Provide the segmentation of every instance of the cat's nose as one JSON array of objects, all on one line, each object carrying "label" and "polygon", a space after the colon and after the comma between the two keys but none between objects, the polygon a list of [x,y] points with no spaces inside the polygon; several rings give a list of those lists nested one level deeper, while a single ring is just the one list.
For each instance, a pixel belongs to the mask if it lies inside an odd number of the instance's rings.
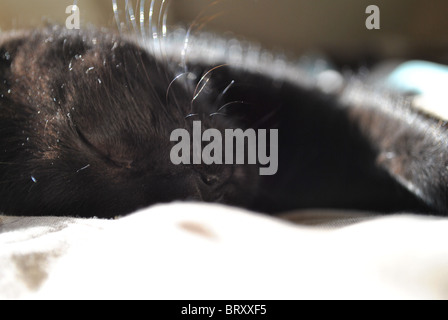
[{"label": "cat's nose", "polygon": [[226,184],[229,180],[231,177],[233,173],[233,169],[230,167],[226,166],[222,166],[217,170],[212,173],[210,172],[202,172],[200,173],[200,177],[202,184],[210,188],[216,189],[220,188]]},{"label": "cat's nose", "polygon": [[220,179],[218,176],[214,175],[201,175],[201,179],[203,183],[207,185],[212,187],[219,183]]}]

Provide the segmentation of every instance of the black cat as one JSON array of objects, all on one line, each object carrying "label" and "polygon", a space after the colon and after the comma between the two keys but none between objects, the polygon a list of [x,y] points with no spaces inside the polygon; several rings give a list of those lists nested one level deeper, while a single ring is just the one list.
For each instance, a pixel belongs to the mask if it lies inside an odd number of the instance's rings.
[{"label": "black cat", "polygon": [[[219,202],[264,212],[275,213],[298,208],[336,208],[374,210],[384,212],[403,210],[446,213],[447,152],[445,124],[410,108],[403,97],[375,91],[352,80],[329,95],[305,85],[313,80],[313,75],[303,75],[288,62],[251,57],[255,51],[243,51],[237,59],[188,47],[189,52],[172,50],[169,43],[159,47],[159,54],[142,43],[116,34],[91,30],[74,31],[54,27],[36,31],[0,35],[0,211],[10,215],[59,215],[113,217],[156,203],[184,200]],[[259,176],[259,164],[219,165],[174,165],[170,159],[170,152],[175,143],[169,139],[173,130],[181,128],[191,131],[193,121],[201,121],[203,130],[214,128],[223,133],[230,128],[279,129],[278,173],[271,176]],[[225,41],[213,40],[209,35],[210,48],[218,52]],[[293,72],[297,78],[286,75]]]}]

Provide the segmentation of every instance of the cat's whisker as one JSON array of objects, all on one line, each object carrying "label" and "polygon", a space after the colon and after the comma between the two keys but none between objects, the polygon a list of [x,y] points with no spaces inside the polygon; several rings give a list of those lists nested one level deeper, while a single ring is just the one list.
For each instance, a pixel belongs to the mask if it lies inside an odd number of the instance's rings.
[{"label": "cat's whisker", "polygon": [[[208,76],[204,79],[203,77],[201,80],[198,84],[195,91],[193,99],[192,98],[191,104],[199,97],[201,93],[209,82],[211,77],[211,75],[206,75]],[[203,83],[200,89],[198,91],[198,86],[202,84],[200,83]]]},{"label": "cat's whisker", "polygon": [[160,24],[162,11],[163,11],[165,3],[166,0],[161,0],[160,8],[158,13],[157,20],[154,18],[154,27],[156,31],[155,34],[154,44],[157,51],[157,52],[156,56],[160,57],[164,57],[163,56],[161,45],[161,37],[160,35],[161,31]]},{"label": "cat's whisker", "polygon": [[[167,23],[168,19],[168,14],[171,3],[172,3],[171,0],[163,0],[161,4],[161,7],[159,13],[159,19],[158,23],[159,33],[161,32],[161,38],[159,38],[159,43],[160,59],[166,63],[168,62],[167,59],[166,46],[168,27]],[[165,77],[167,81],[169,81],[171,76],[168,71],[169,70],[165,70]]]},{"label": "cat's whisker", "polygon": [[183,69],[185,73],[188,72],[187,64],[186,60],[188,47],[189,46],[190,36],[191,31],[189,28],[184,39],[183,48],[181,54],[181,64]]},{"label": "cat's whisker", "polygon": [[227,116],[227,115],[223,113],[215,112],[216,113],[212,113],[208,116],[213,117],[219,115],[223,116]]},{"label": "cat's whisker", "polygon": [[152,41],[152,52],[155,56],[155,51],[157,35],[157,29],[153,22],[154,18],[154,12],[155,0],[151,0],[149,13],[148,16],[149,23],[148,28],[149,29]]},{"label": "cat's whisker", "polygon": [[146,36],[145,23],[145,0],[140,0],[139,20],[140,24],[140,33],[143,40],[145,40]]},{"label": "cat's whisker", "polygon": [[[152,42],[151,40],[150,50],[154,57],[158,58],[164,62],[167,62],[166,59],[167,56],[164,44],[166,38],[166,34],[165,29],[167,30],[166,22],[163,17],[165,15],[167,16],[170,3],[170,0],[162,0],[159,11],[158,17],[156,17],[156,10],[155,12],[156,0],[151,0],[148,17],[149,22],[148,27],[150,31]],[[169,79],[168,71],[164,69],[160,67],[158,61],[156,65],[158,71],[160,75],[165,75],[167,82]],[[160,33],[163,35],[161,40]],[[160,70],[165,70],[164,73]]]},{"label": "cat's whisker", "polygon": [[87,169],[92,165],[88,164],[87,165],[83,167],[76,171],[76,173],[78,173]]},{"label": "cat's whisker", "polygon": [[159,17],[159,29],[160,29],[162,33],[161,50],[161,54],[164,60],[166,61],[167,54],[166,53],[166,45],[168,30],[168,15],[172,1],[170,0],[164,0],[161,7]]},{"label": "cat's whisker", "polygon": [[225,96],[231,87],[235,84],[235,80],[232,80],[228,86],[224,89],[220,95],[220,97],[221,97]]},{"label": "cat's whisker", "polygon": [[[151,0],[149,4],[148,18],[148,22],[146,27],[145,11],[146,13],[146,0],[140,0],[139,11],[140,36],[148,51],[156,58],[162,58],[166,56],[161,49],[159,35],[159,29],[158,24],[156,21],[156,13],[155,9],[157,2],[156,0]],[[158,59],[156,59],[156,66],[157,70],[161,76],[164,75],[168,81],[168,76],[167,72],[164,68],[160,66]],[[164,6],[163,2],[167,0],[163,0],[161,9],[162,11]],[[133,11],[128,11],[132,17]],[[147,80],[150,80],[149,76]],[[149,31],[149,35],[147,34]]]},{"label": "cat's whisker", "polygon": [[195,116],[199,116],[200,115],[196,113],[192,113],[188,115],[184,118],[187,119]]},{"label": "cat's whisker", "polygon": [[167,36],[167,21],[168,17],[169,7],[172,1],[168,0],[167,5],[165,11],[166,12],[163,15],[162,29],[163,37],[165,40]]},{"label": "cat's whisker", "polygon": [[218,106],[227,93],[230,89],[235,84],[235,80],[232,80],[228,86],[219,94],[214,103],[215,106]]},{"label": "cat's whisker", "polygon": [[[193,104],[195,100],[199,97],[200,94],[203,90],[208,82],[209,82],[210,78],[212,72],[220,68],[227,66],[227,64],[221,64],[223,65],[216,66],[205,73],[200,80],[197,85],[195,89],[193,94],[193,98],[191,102],[191,106],[193,109]],[[206,81],[206,83],[201,87],[202,82]]]},{"label": "cat's whisker", "polygon": [[186,73],[188,71],[187,66],[187,52],[189,47],[190,39],[193,29],[198,25],[200,26],[204,23],[200,23],[201,20],[203,16],[206,12],[208,10],[212,7],[220,3],[223,0],[216,0],[204,8],[196,17],[190,25],[186,33],[182,50],[181,55],[181,65]]},{"label": "cat's whisker", "polygon": [[114,15],[114,16],[117,26],[119,33],[122,34],[121,23],[119,15],[119,12],[118,7],[117,0],[112,0],[112,4]]},{"label": "cat's whisker", "polygon": [[216,112],[212,113],[208,116],[212,117],[220,115],[218,116],[229,116],[226,114],[219,111],[221,111],[226,108],[230,106],[231,105],[237,104],[252,105],[252,104],[242,101],[234,101],[226,104],[219,108]]},{"label": "cat's whisker", "polygon": [[[155,21],[156,19],[154,15],[155,11],[154,9],[156,4],[156,0],[151,0],[149,13],[148,20],[148,27],[150,31],[152,30],[150,37],[152,37],[152,45],[146,47],[154,56],[158,56],[157,53],[156,44],[158,40],[158,32],[157,25]],[[141,36],[144,37],[143,40],[144,42],[146,38],[145,9],[145,1],[141,0],[139,10],[139,21],[141,32]],[[131,21],[134,28],[135,33],[137,34],[138,30],[137,22],[134,15],[133,2],[128,0],[126,3],[126,9],[128,22]],[[142,70],[148,80],[151,90],[155,93],[155,89],[152,83],[151,78],[146,68],[141,56],[137,58],[141,62]],[[162,68],[156,60],[156,67],[160,75],[166,74],[164,75],[167,76],[167,71]],[[165,106],[164,105],[161,99],[154,93],[154,97],[158,102],[161,106]],[[113,0],[114,4],[114,8],[117,13],[116,15],[119,22],[118,7],[116,6],[116,0]],[[166,115],[170,116],[166,109],[167,108],[163,108]]]},{"label": "cat's whisker", "polygon": [[168,100],[170,92],[171,89],[175,82],[182,77],[188,75],[192,73],[182,73],[178,75],[170,82],[170,83],[167,89],[166,94],[166,102],[168,105]]},{"label": "cat's whisker", "polygon": [[164,15],[165,13],[168,9],[170,2],[169,0],[162,0],[161,5],[159,12],[158,18],[158,22],[157,26],[160,33],[160,30],[162,34],[162,38],[164,38],[165,35],[166,37],[166,32],[164,31],[163,24]]},{"label": "cat's whisker", "polygon": [[253,105],[244,101],[233,101],[228,103],[227,103],[218,109],[217,112],[218,113],[224,109],[230,106],[231,105],[238,104],[249,105]]},{"label": "cat's whisker", "polygon": [[138,30],[136,22],[134,10],[132,0],[126,0],[125,2],[126,22],[128,30],[132,29],[131,28],[130,25],[131,25],[133,29],[135,34],[137,34],[137,30]]}]

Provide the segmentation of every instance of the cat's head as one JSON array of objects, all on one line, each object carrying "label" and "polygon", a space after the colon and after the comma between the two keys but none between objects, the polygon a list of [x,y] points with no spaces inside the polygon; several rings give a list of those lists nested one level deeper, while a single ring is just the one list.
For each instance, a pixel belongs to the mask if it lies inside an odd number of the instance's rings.
[{"label": "cat's head", "polygon": [[174,164],[170,156],[175,142],[170,140],[172,132],[177,129],[185,129],[193,140],[193,121],[200,121],[202,131],[214,127],[221,132],[236,125],[236,121],[217,111],[226,101],[221,101],[228,84],[213,79],[208,72],[215,66],[198,66],[179,72],[179,65],[155,58],[138,44],[114,34],[91,31],[71,31],[57,27],[44,30],[3,36],[0,40],[0,178],[1,210],[13,214],[45,214],[95,216],[110,216],[128,213],[151,204],[176,200],[201,200],[243,205],[249,204],[256,189],[258,171],[255,166],[241,165]]}]

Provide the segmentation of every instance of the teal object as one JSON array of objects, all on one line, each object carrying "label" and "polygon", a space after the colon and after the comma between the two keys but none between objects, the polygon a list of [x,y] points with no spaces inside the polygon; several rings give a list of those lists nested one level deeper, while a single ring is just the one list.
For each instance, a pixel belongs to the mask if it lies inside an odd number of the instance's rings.
[{"label": "teal object", "polygon": [[400,91],[413,92],[416,96],[413,101],[413,106],[437,118],[448,122],[448,67],[444,65],[423,61],[410,61],[402,64],[395,69],[386,79],[386,85]]},{"label": "teal object", "polygon": [[429,95],[433,97],[442,95],[447,97],[448,81],[448,66],[424,61],[409,61],[402,64],[393,71],[387,78],[387,84],[397,89],[407,91],[412,91],[427,96]]}]

